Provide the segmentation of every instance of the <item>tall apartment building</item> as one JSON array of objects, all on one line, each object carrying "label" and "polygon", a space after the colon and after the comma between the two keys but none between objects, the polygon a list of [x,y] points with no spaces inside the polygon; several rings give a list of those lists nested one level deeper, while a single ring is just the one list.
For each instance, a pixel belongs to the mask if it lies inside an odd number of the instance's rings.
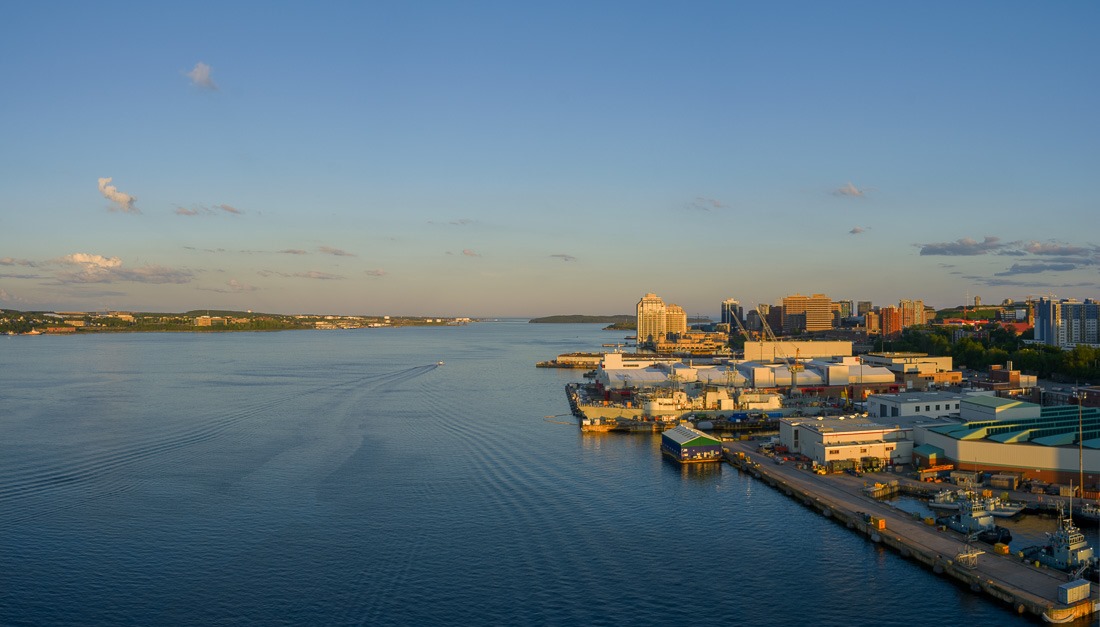
[{"label": "tall apartment building", "polygon": [[910,326],[927,324],[927,318],[926,309],[922,300],[901,300],[898,305],[901,315],[901,322],[902,328],[906,328]]},{"label": "tall apartment building", "polygon": [[654,343],[665,340],[669,334],[684,334],[687,330],[687,315],[680,306],[673,304],[666,305],[662,299],[653,293],[646,293],[637,304],[637,343]]},{"label": "tall apartment building", "polygon": [[797,294],[782,298],[783,320],[782,324],[784,335],[799,331],[819,331],[833,328],[832,301],[826,296],[822,294],[815,294],[811,296],[805,296]]},{"label": "tall apartment building", "polygon": [[856,315],[859,316],[863,316],[868,313],[873,311],[873,306],[871,301],[858,301]]},{"label": "tall apartment building", "polygon": [[1086,299],[1083,303],[1072,299],[1055,300],[1040,298],[1035,307],[1035,340],[1051,346],[1067,347],[1079,344],[1100,345],[1100,303],[1091,299]]},{"label": "tall apartment building", "polygon": [[879,309],[879,322],[882,335],[889,336],[899,334],[903,328],[903,314],[900,308],[892,306],[886,306]]}]

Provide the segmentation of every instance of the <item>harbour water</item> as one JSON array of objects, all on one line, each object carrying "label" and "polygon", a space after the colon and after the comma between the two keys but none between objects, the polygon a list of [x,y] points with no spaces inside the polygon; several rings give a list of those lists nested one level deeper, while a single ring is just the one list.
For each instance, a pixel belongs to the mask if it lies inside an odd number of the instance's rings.
[{"label": "harbour water", "polygon": [[0,625],[307,624],[362,625],[651,625],[704,623],[760,625],[1033,625],[992,601],[947,582],[726,465],[679,466],[661,457],[654,434],[581,434],[570,416],[562,386],[581,372],[534,368],[535,361],[620,339],[596,325],[553,325],[495,322],[456,327],[272,333],[146,334],[0,338]]}]

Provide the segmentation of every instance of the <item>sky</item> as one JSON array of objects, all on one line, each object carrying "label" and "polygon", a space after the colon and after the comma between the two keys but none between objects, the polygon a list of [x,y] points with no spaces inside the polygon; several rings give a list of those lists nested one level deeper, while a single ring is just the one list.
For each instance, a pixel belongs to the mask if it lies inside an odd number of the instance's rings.
[{"label": "sky", "polygon": [[359,315],[517,316],[632,313],[642,295],[650,291],[694,314],[717,316],[722,299],[734,298],[748,307],[798,293],[887,305],[914,298],[936,307],[1037,297],[1100,298],[1100,224],[1096,183],[1100,178],[1100,2],[478,2],[13,3],[0,26],[0,309],[182,311],[198,308]]}]

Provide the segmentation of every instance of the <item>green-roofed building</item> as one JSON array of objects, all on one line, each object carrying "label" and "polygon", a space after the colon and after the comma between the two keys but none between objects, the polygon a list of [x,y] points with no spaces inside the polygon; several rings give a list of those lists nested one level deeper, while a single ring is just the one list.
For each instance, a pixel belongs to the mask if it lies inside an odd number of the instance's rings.
[{"label": "green-roofed building", "polygon": [[1053,483],[1078,484],[1083,479],[1086,489],[1094,489],[1100,482],[1100,408],[1071,405],[1046,407],[1013,399],[987,396],[975,396],[961,401],[958,422],[916,425],[913,435],[917,445],[913,452],[940,449],[947,460],[964,470],[983,470],[997,473],[1010,472]]}]

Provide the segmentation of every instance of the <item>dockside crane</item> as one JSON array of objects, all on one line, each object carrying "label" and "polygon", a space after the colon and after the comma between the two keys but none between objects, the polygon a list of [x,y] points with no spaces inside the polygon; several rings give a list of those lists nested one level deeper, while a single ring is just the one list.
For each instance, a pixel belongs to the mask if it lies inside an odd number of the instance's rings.
[{"label": "dockside crane", "polygon": [[761,323],[766,338],[775,344],[775,353],[785,364],[791,374],[791,382],[790,395],[794,396],[800,394],[796,380],[797,374],[802,368],[802,364],[797,360],[798,356],[798,351],[796,348],[796,358],[793,362],[779,347],[779,341],[764,316],[759,316]]}]

